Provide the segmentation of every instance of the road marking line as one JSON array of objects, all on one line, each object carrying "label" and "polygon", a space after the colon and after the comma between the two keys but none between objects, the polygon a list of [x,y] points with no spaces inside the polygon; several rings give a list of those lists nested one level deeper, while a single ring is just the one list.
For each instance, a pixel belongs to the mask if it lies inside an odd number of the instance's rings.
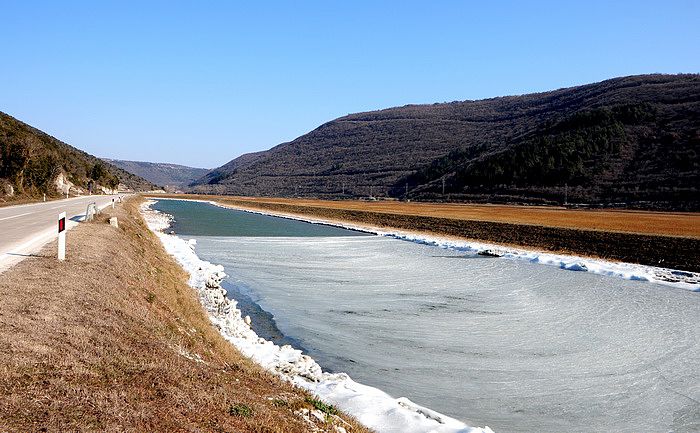
[{"label": "road marking line", "polygon": [[33,213],[31,212],[27,212],[29,213],[25,213],[12,216],[1,218],[0,217],[0,221],[6,220],[23,216],[28,215]]}]

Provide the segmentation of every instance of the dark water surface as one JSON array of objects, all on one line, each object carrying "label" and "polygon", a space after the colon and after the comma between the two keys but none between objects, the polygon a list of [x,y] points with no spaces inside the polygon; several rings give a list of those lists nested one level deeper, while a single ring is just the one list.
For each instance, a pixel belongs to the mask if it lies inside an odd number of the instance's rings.
[{"label": "dark water surface", "polygon": [[305,222],[268,216],[219,207],[209,203],[177,200],[159,200],[152,208],[171,215],[175,218],[172,228],[178,235],[195,236],[273,237],[326,237],[349,236],[366,236],[366,233],[359,232],[322,224],[313,224]]}]

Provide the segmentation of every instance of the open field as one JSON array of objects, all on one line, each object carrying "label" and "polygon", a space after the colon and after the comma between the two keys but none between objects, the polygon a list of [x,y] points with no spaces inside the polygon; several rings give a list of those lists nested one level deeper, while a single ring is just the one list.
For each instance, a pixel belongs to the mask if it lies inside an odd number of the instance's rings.
[{"label": "open field", "polygon": [[[195,292],[187,283],[189,277],[165,252],[156,236],[148,230],[138,213],[138,199],[130,199],[124,205],[105,212],[95,222],[82,224],[67,234],[67,260],[61,264],[55,260],[55,242],[0,275],[0,423],[0,431],[189,431],[306,432],[314,429],[293,411],[301,408],[313,408],[308,395],[275,377],[244,357],[217,332],[202,308]],[[112,215],[119,217],[119,228],[112,227],[105,221]],[[353,426],[344,425],[351,432],[367,432],[349,419]],[[320,423],[321,431],[333,431],[332,425]]]},{"label": "open field", "polygon": [[195,195],[154,195],[154,197],[188,198],[213,200],[233,206],[301,215],[430,233],[552,251],[583,255],[621,261],[693,271],[700,271],[700,213],[668,213],[641,211],[588,210],[571,210],[562,208],[486,205],[442,204],[425,203],[340,201]]}]

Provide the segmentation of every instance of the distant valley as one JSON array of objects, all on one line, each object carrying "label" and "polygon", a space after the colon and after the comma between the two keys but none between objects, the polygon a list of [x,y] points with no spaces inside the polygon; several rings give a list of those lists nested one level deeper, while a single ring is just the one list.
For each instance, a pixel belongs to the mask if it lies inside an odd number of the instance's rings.
[{"label": "distant valley", "polygon": [[106,161],[124,170],[139,176],[155,184],[162,186],[168,191],[182,190],[186,189],[188,185],[206,174],[210,170],[201,168],[195,168],[176,164],[164,163],[158,163],[135,161],[110,159],[102,158]]}]

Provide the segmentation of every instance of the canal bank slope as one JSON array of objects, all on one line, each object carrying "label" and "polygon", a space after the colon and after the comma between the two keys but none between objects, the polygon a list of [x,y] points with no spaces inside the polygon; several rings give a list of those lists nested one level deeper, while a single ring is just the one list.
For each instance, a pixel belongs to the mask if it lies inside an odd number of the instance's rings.
[{"label": "canal bank slope", "polygon": [[209,200],[227,206],[266,212],[274,212],[393,229],[488,242],[502,245],[522,247],[564,254],[571,254],[650,266],[657,266],[691,272],[700,272],[700,213],[670,213],[626,211],[572,210],[560,208],[413,203],[391,202],[334,201],[299,199],[258,198],[185,194],[159,195],[152,197]]},{"label": "canal bank slope", "polygon": [[[168,255],[155,235],[148,230],[138,212],[139,200],[133,199],[114,210],[105,211],[95,222],[82,224],[68,234],[67,260],[60,264],[54,257],[55,243],[0,275],[0,356],[4,360],[0,369],[0,431],[216,431],[279,432],[336,431],[333,424],[339,424],[348,432],[368,432],[346,416],[343,422],[331,416],[322,421],[312,417],[298,415],[304,410],[328,409],[307,394],[278,379],[241,355],[212,325],[188,281],[188,275]],[[110,215],[118,217],[119,229],[106,224]]]}]

